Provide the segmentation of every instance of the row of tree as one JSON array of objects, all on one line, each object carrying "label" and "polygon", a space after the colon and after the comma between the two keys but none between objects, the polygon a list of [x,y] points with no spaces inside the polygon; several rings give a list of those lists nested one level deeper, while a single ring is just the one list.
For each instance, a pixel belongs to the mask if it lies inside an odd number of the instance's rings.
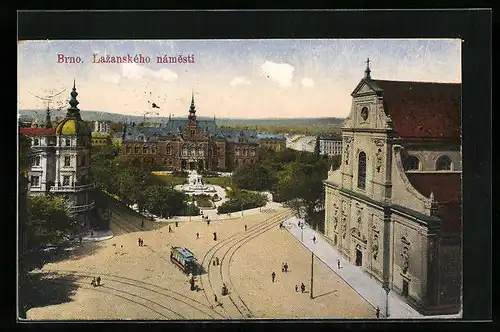
[{"label": "row of tree", "polygon": [[91,176],[97,187],[117,197],[125,203],[130,205],[137,204],[140,211],[146,210],[156,215],[163,217],[168,217],[174,215],[184,215],[189,214],[193,215],[196,211],[186,203],[187,197],[181,192],[174,190],[172,186],[167,186],[151,173],[153,170],[151,166],[142,164],[137,161],[128,161],[118,158],[118,149],[112,146],[108,146],[93,154],[91,164]]},{"label": "row of tree", "polygon": [[233,180],[238,187],[251,190],[270,191],[273,195],[273,201],[282,202],[294,209],[298,215],[305,218],[316,229],[320,221],[318,212],[324,204],[324,189],[323,182],[327,177],[328,168],[337,169],[340,165],[340,156],[331,158],[319,154],[319,143],[313,153],[288,149],[278,152],[268,149],[259,149],[259,163],[247,165],[236,170],[233,174]]},{"label": "row of tree", "polygon": [[230,213],[264,206],[267,202],[267,198],[262,194],[244,190],[237,189],[239,190],[231,190],[227,192],[227,196],[229,199],[219,206],[217,210],[219,214]]}]

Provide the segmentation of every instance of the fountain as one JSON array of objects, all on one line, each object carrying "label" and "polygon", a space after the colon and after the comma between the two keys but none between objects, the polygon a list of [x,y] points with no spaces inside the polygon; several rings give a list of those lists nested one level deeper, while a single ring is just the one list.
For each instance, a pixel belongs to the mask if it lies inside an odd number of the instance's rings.
[{"label": "fountain", "polygon": [[200,175],[195,171],[189,171],[188,179],[188,183],[179,187],[181,191],[187,194],[196,195],[214,193],[216,192],[215,188],[211,185],[204,184],[202,180]]}]

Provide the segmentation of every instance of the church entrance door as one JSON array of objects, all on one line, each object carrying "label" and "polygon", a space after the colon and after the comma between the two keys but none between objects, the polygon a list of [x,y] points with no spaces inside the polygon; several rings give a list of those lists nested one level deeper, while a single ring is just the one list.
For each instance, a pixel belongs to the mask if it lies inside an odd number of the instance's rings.
[{"label": "church entrance door", "polygon": [[196,163],[194,162],[190,162],[190,170],[196,170]]},{"label": "church entrance door", "polygon": [[362,266],[362,252],[359,247],[356,247],[356,258],[355,265],[358,266]]}]

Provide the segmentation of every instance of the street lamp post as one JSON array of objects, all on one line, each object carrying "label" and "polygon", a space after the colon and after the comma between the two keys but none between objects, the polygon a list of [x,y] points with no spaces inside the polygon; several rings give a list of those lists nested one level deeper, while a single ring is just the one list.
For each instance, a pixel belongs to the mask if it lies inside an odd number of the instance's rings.
[{"label": "street lamp post", "polygon": [[314,262],[314,253],[315,252],[311,251],[312,256],[311,257],[311,283],[310,294],[310,298],[313,299],[313,278]]}]

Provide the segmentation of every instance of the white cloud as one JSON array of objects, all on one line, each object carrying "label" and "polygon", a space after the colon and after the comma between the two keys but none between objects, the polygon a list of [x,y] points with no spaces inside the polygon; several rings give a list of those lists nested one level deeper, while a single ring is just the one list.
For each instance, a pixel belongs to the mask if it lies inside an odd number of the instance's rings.
[{"label": "white cloud", "polygon": [[237,76],[239,77],[234,77],[230,83],[231,86],[244,85],[250,85],[251,83],[252,82],[245,77]]},{"label": "white cloud", "polygon": [[122,76],[124,77],[136,79],[147,77],[153,77],[162,79],[169,82],[177,80],[178,76],[176,73],[171,70],[167,69],[162,69],[158,71],[155,71],[149,68],[132,63],[121,63],[122,72]]},{"label": "white cloud", "polygon": [[309,78],[306,77],[301,80],[301,85],[304,87],[314,87],[315,85],[315,83],[313,79]]},{"label": "white cloud", "polygon": [[279,83],[280,87],[287,87],[291,86],[291,82],[293,75],[294,67],[289,64],[285,63],[277,63],[269,61],[266,61],[261,67],[266,77]]},{"label": "white cloud", "polygon": [[120,75],[115,73],[116,74],[101,74],[100,76],[100,80],[105,82],[114,83],[116,84],[117,83],[120,81]]}]

